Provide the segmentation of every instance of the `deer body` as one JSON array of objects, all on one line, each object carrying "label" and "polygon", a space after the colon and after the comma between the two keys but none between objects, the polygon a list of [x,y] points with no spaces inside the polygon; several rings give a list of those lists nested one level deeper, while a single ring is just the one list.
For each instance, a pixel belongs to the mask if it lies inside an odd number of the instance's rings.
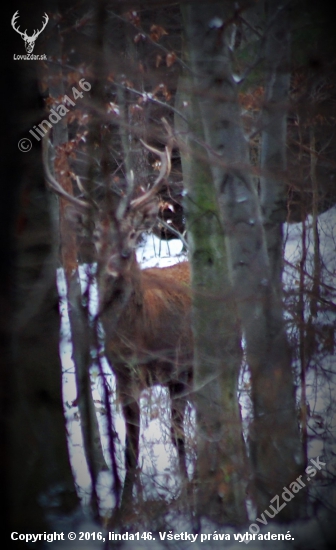
[{"label": "deer body", "polygon": [[171,374],[173,364],[183,370],[183,362],[190,363],[190,310],[189,267],[187,262],[180,263],[170,267],[162,268],[149,268],[142,271],[138,264],[133,262],[129,277],[125,282],[126,290],[129,294],[129,298],[120,317],[115,335],[109,338],[109,313],[103,315],[103,322],[106,333],[106,351],[114,362],[122,361],[130,363],[134,362],[143,366],[146,371],[146,378],[155,380],[159,383],[165,381],[166,376]]},{"label": "deer body", "polygon": [[[110,331],[112,311],[101,303],[102,313],[101,317],[105,332],[106,354],[116,378],[118,396],[123,408],[126,425],[126,443],[125,456],[126,474],[122,502],[122,508],[130,502],[135,480],[139,449],[139,435],[140,415],[139,402],[141,391],[147,387],[157,384],[168,386],[171,398],[172,440],[177,449],[181,474],[187,477],[183,428],[184,412],[191,385],[193,352],[190,315],[191,308],[189,263],[183,262],[167,268],[149,268],[141,271],[134,254],[124,271],[120,294],[117,299],[123,303],[117,325]],[[115,313],[115,301],[112,306]]]}]

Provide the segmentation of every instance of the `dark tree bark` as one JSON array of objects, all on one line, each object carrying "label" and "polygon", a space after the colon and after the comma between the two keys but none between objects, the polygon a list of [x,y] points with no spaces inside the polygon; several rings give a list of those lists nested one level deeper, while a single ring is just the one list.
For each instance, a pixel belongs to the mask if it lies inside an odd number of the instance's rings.
[{"label": "dark tree bark", "polygon": [[[1,473],[4,477],[2,502],[6,508],[2,516],[9,531],[28,532],[41,532],[52,527],[55,517],[64,518],[75,512],[79,503],[76,493],[68,456],[61,390],[61,368],[58,350],[59,328],[58,298],[55,277],[56,258],[53,250],[47,193],[44,185],[40,147],[34,147],[30,152],[22,153],[18,148],[18,140],[26,136],[39,116],[35,68],[28,62],[13,61],[13,56],[23,44],[11,28],[7,43],[8,53],[4,57],[6,78],[3,84],[6,96],[7,134],[3,149],[2,181],[5,185],[1,202],[5,212],[1,215],[2,239],[1,284],[2,344],[5,349],[1,355],[4,396],[5,409],[2,418],[6,436],[0,440],[5,446],[1,456],[5,463]],[[8,25],[14,12],[11,8],[5,14]],[[44,6],[39,2],[35,7],[43,16]],[[25,14],[24,2],[14,6]]]}]

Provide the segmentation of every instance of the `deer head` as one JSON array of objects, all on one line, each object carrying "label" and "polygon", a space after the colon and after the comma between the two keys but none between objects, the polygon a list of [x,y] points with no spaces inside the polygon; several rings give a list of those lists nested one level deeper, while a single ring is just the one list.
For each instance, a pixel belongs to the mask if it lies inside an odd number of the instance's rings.
[{"label": "deer head", "polygon": [[[141,195],[136,198],[129,201],[122,201],[116,214],[116,218],[118,229],[118,240],[120,244],[119,251],[115,251],[111,253],[106,264],[106,268],[109,274],[116,277],[135,264],[135,251],[139,235],[153,228],[156,221],[159,209],[159,203],[157,195],[169,174],[171,169],[171,144],[167,145],[164,151],[160,151],[141,140],[142,144],[150,151],[159,157],[160,161],[160,171],[155,181],[152,185],[149,190],[142,191]],[[105,237],[100,240],[105,241],[105,250],[114,240],[111,234],[105,234]],[[133,181],[128,181],[129,187],[134,188]],[[128,179],[133,180],[133,174],[129,174]],[[108,222],[105,227],[111,228]]]},{"label": "deer head", "polygon": [[42,32],[46,26],[49,20],[48,16],[45,12],[44,17],[42,28],[39,30],[35,30],[32,36],[27,35],[27,29],[23,32],[19,31],[19,27],[20,26],[16,27],[17,18],[19,17],[19,11],[17,10],[13,16],[11,22],[13,28],[23,39],[25,43],[25,48],[28,54],[33,52],[35,44],[37,38]]}]

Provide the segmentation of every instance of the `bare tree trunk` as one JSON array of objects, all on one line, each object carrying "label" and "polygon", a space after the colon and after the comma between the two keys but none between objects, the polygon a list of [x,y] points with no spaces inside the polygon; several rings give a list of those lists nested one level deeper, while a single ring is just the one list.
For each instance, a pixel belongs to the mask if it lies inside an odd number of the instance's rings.
[{"label": "bare tree trunk", "polygon": [[239,372],[242,358],[241,333],[234,302],[232,298],[232,287],[227,267],[228,263],[223,229],[220,219],[211,170],[198,141],[203,139],[203,131],[196,100],[190,93],[191,78],[180,79],[176,108],[182,112],[184,102],[188,103],[188,124],[176,115],[175,124],[180,145],[184,180],[188,193],[185,201],[190,249],[191,277],[193,296],[193,307],[192,311],[194,342],[194,391],[197,426],[197,456],[196,489],[197,512],[199,516],[206,516],[215,521],[225,521],[239,525],[246,521],[245,497],[246,461],[237,393]]},{"label": "bare tree trunk", "polygon": [[[271,499],[296,478],[302,465],[301,447],[296,416],[291,365],[282,313],[282,305],[274,291],[271,268],[258,197],[250,174],[248,149],[241,122],[236,85],[232,73],[229,48],[225,40],[227,29],[224,23],[232,17],[233,3],[214,2],[210,4],[191,4],[186,7],[188,17],[186,27],[190,48],[195,90],[197,94],[212,172],[218,197],[222,221],[228,237],[230,253],[230,262],[235,285],[235,292],[246,341],[247,359],[252,375],[254,415],[253,425],[250,431],[250,449],[255,478],[258,510],[262,512],[268,506]],[[292,517],[298,514],[298,507],[289,505],[280,514],[283,518]]]},{"label": "bare tree trunk", "polygon": [[287,120],[288,100],[290,77],[290,34],[287,10],[279,6],[278,1],[268,0],[266,4],[268,19],[268,26],[265,44],[265,98],[262,116],[262,133],[261,164],[262,174],[260,179],[261,191],[261,201],[264,219],[264,226],[271,272],[271,277],[275,292],[282,298],[282,279],[283,263],[282,252],[283,242],[282,227],[287,218],[286,193],[286,171],[287,165],[286,156]]},{"label": "bare tree trunk", "polygon": [[[282,285],[283,263],[283,224],[286,220],[287,212],[286,199],[286,173],[287,113],[290,78],[290,31],[288,7],[282,6],[275,0],[268,0],[266,4],[267,18],[267,32],[265,44],[265,62],[266,74],[265,99],[262,117],[262,141],[261,162],[262,176],[260,180],[264,227],[270,268],[270,283],[273,287],[272,292],[272,315],[266,329],[266,337],[269,343],[269,366],[265,372],[252,373],[255,398],[255,414],[260,417],[276,418],[272,455],[276,462],[278,472],[285,472],[278,478],[283,480],[284,484],[295,480],[296,474],[304,465],[303,449],[298,432],[298,422],[295,405],[293,378],[291,370],[291,357],[283,320],[283,298]],[[257,437],[251,445],[254,449],[255,463],[259,465],[257,471],[257,483],[270,476],[269,468],[266,463],[261,448],[263,440]],[[282,381],[272,398],[274,402],[265,406],[257,396],[276,383],[278,377]],[[288,506],[287,515],[295,514],[299,516],[302,511],[301,505],[304,491],[301,491],[293,504]],[[260,433],[259,422],[256,417],[255,435]],[[266,499],[259,498],[260,508],[266,503]],[[279,454],[280,440],[282,450]]]},{"label": "bare tree trunk", "polygon": [[312,186],[313,202],[312,206],[314,249],[314,259],[313,282],[312,295],[310,307],[312,317],[317,317],[318,307],[317,305],[320,297],[321,271],[321,265],[320,244],[318,228],[318,202],[319,200],[318,195],[317,164],[317,156],[316,145],[315,130],[313,126],[310,129],[310,174]]}]

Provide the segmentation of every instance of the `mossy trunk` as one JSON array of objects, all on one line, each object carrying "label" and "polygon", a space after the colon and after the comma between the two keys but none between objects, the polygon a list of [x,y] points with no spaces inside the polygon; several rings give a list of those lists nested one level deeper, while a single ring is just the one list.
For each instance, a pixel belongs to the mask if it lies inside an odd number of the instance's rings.
[{"label": "mossy trunk", "polygon": [[175,125],[177,138],[180,144],[184,180],[187,190],[185,205],[190,252],[191,276],[193,301],[192,310],[194,345],[194,393],[197,421],[197,462],[196,487],[197,509],[199,515],[206,516],[215,521],[227,521],[238,525],[246,520],[244,478],[246,471],[245,449],[243,444],[241,418],[237,394],[238,380],[242,357],[240,328],[237,318],[228,269],[227,254],[223,228],[220,221],[216,194],[208,161],[197,141],[203,139],[202,127],[195,100],[189,92],[191,81],[186,78],[180,80],[176,108],[182,112],[184,101],[188,102],[188,115],[189,125],[180,117],[176,116]]}]

